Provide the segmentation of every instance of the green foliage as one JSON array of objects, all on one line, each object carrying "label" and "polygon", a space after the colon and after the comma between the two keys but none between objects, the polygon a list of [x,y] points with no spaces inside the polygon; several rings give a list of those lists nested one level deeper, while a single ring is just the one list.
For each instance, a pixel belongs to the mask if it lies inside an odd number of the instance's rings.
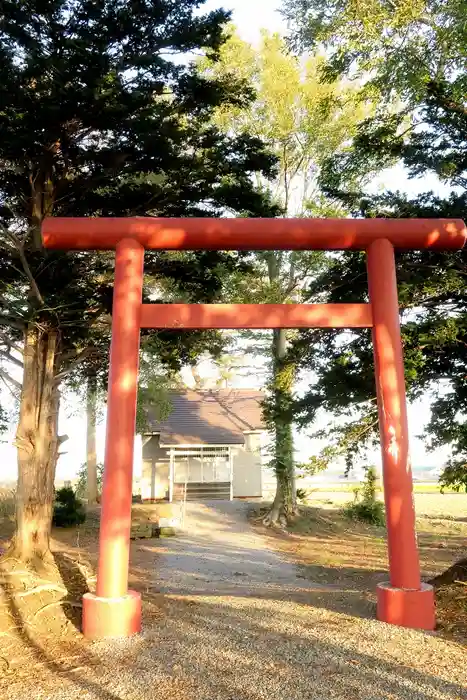
[{"label": "green foliage", "polygon": [[375,467],[371,466],[366,468],[366,474],[362,489],[355,490],[355,497],[353,502],[349,503],[343,508],[343,512],[346,517],[373,525],[377,526],[381,526],[385,524],[385,519],[384,504],[377,499],[377,473]]},{"label": "green foliage", "polygon": [[467,465],[465,460],[450,460],[445,466],[439,480],[442,494],[446,488],[452,489],[457,492],[464,490],[467,494]]},{"label": "green foliage", "polygon": [[313,49],[317,46],[324,46],[328,57],[325,74],[328,79],[345,73],[365,85],[366,93],[383,95],[387,101],[399,95],[403,97],[406,104],[419,102],[430,79],[447,71],[455,82],[465,80],[467,26],[465,22],[465,0],[395,0],[388,2],[384,0],[329,0],[324,11],[321,0],[284,0],[284,13],[290,24],[292,44],[303,49]]},{"label": "green foliage", "polygon": [[176,380],[170,381],[167,375],[151,374],[141,383],[138,389],[138,396],[136,418],[136,434],[143,434],[147,432],[148,426],[146,409],[151,406],[151,417],[158,421],[163,421],[168,418],[172,410],[172,404],[170,398],[170,391],[176,389],[179,385]]},{"label": "green foliage", "polygon": [[367,523],[376,526],[382,526],[385,524],[384,503],[377,501],[373,503],[362,500],[349,503],[343,509],[343,513],[347,518],[358,521]]},{"label": "green foliage", "polygon": [[71,487],[65,487],[60,489],[56,493],[52,521],[54,526],[59,527],[72,527],[83,523],[86,519],[86,515],[82,504]]},{"label": "green foliage", "polygon": [[[357,124],[372,111],[371,101],[356,100],[355,86],[338,79],[324,83],[319,79],[325,59],[317,53],[302,60],[292,54],[281,36],[263,31],[260,47],[256,49],[238,37],[231,28],[229,37],[220,50],[219,61],[202,60],[199,65],[201,74],[212,79],[229,79],[233,76],[239,77],[254,90],[255,99],[246,104],[223,103],[214,113],[214,122],[226,133],[253,134],[266,144],[277,157],[279,165],[278,177],[273,185],[261,180],[262,186],[271,192],[273,198],[287,214],[295,216],[345,215],[345,209],[337,203],[326,199],[317,184],[317,176],[324,160],[341,149],[354,134]],[[298,264],[301,257],[310,258],[309,254],[295,254]]]},{"label": "green foliage", "polygon": [[[87,497],[87,467],[86,462],[79,467],[77,474],[77,481],[76,485],[75,490],[76,495],[79,499]],[[104,466],[101,462],[96,465],[97,479],[97,483],[98,493],[102,493],[102,489]]]},{"label": "green foliage", "polygon": [[307,502],[309,497],[309,492],[307,489],[301,488],[297,488],[296,491],[296,495],[298,500],[302,502]]},{"label": "green foliage", "polygon": [[[372,119],[364,120],[359,126],[351,148],[323,164],[321,185],[331,199],[343,200],[352,209],[369,217],[380,216],[427,216],[446,215],[446,210],[452,212],[451,216],[461,216],[465,211],[465,149],[466,117],[463,105],[467,84],[460,86],[439,76],[427,83],[423,100],[415,106],[407,119],[407,110],[391,115],[384,112]],[[412,178],[420,177],[429,172],[437,176],[445,185],[458,188],[444,199],[431,193],[425,193],[411,201],[398,192],[386,193],[378,197],[366,197],[356,186],[377,172],[398,162],[402,161]],[[438,137],[433,140],[434,132]]]},{"label": "green foliage", "polygon": [[[204,80],[188,62],[173,61],[172,55],[201,49],[214,58],[223,40],[223,24],[229,16],[221,10],[200,15],[198,0],[136,4],[125,0],[117,4],[105,0],[95,6],[83,0],[44,3],[36,0],[13,1],[2,4],[2,35],[0,39],[0,127],[4,136],[0,144],[0,245],[0,311],[11,341],[20,340],[24,325],[37,322],[44,329],[59,328],[60,341],[54,372],[63,379],[90,365],[105,377],[113,278],[113,255],[107,254],[47,252],[42,249],[39,227],[44,216],[217,216],[226,211],[244,215],[273,215],[276,211],[252,182],[253,172],[267,177],[274,173],[274,159],[256,137],[223,135],[210,121],[214,110],[226,102],[244,104],[251,94],[232,80]],[[212,300],[221,294],[223,273],[236,268],[239,256],[209,251],[182,254],[150,253],[146,254],[146,295],[162,289],[164,280],[181,282],[193,300]],[[162,357],[171,365],[180,364],[202,334],[160,333]]]},{"label": "green foliage", "polygon": [[[47,387],[38,386],[32,371],[25,372],[18,450],[23,451],[20,467],[28,470],[28,479],[19,479],[25,501],[43,491],[39,484],[52,483],[56,460],[56,437],[60,385],[64,380],[84,385],[92,375],[101,389],[106,385],[114,271],[113,253],[45,251],[39,231],[45,216],[121,217],[136,216],[164,217],[273,216],[279,212],[252,181],[257,172],[266,179],[275,175],[275,158],[255,136],[224,134],[211,122],[214,111],[225,103],[245,104],[252,94],[234,79],[204,80],[190,60],[179,60],[194,51],[216,58],[223,40],[223,27],[229,16],[223,9],[203,14],[200,0],[143,2],[103,0],[6,0],[1,7],[0,60],[0,280],[1,355],[19,363],[9,349],[23,344],[26,331],[29,335],[31,366]],[[198,250],[184,253],[148,252],[145,256],[144,301],[164,301],[166,286],[184,286],[185,294],[193,301],[213,301],[222,298],[223,277],[242,266],[240,254]],[[159,362],[174,372],[190,357],[213,346],[213,334],[172,332],[144,333],[156,337]],[[2,372],[2,377],[18,393],[18,381]]]},{"label": "green foliage", "polygon": [[376,467],[372,466],[365,467],[365,472],[366,472],[361,494],[362,500],[367,501],[376,501],[376,496],[378,479],[377,474]]},{"label": "green foliage", "polygon": [[[365,403],[363,407],[359,406],[360,412],[352,408],[350,412],[347,408],[353,397],[345,394],[346,387],[350,390],[346,377],[338,377],[322,363],[315,366],[317,372],[322,372],[313,388],[302,398],[294,402],[294,409],[299,426],[306,426],[315,419],[319,410],[324,409],[333,414],[333,419],[330,418],[326,427],[312,434],[313,439],[326,440],[328,444],[324,446],[318,454],[312,456],[301,467],[312,475],[325,470],[333,463],[340,459],[344,460],[347,474],[358,458],[362,458],[369,443],[376,445],[379,439],[377,409],[374,401]],[[313,354],[319,350],[319,343],[317,339]],[[373,374],[370,374],[368,384],[374,382]],[[309,355],[303,359],[303,367],[309,360]],[[338,365],[338,358],[333,358]]]}]

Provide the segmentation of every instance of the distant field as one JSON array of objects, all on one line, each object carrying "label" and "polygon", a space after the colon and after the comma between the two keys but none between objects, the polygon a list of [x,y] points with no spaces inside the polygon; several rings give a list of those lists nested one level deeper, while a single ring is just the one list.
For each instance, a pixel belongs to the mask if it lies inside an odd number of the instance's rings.
[{"label": "distant field", "polygon": [[[303,487],[312,492],[338,492],[353,493],[354,489],[362,485],[357,482],[353,482],[351,483],[333,483],[314,486],[305,486]],[[414,485],[414,493],[440,493],[440,487],[438,483],[416,483]],[[444,493],[458,493],[453,489],[446,488]],[[299,487],[301,486],[300,481],[298,481]]]},{"label": "distant field", "polygon": [[15,504],[14,493],[11,489],[0,487],[0,518],[8,518],[14,515],[15,509]]},{"label": "distant field", "polygon": [[[455,520],[465,523],[467,520],[467,495],[464,493],[448,493],[442,494],[434,492],[420,492],[416,491],[414,495],[415,507],[416,513],[418,518],[424,518],[449,521]],[[321,507],[335,509],[339,509],[353,499],[353,494],[343,490],[328,489],[330,490],[312,492],[308,500],[308,505],[316,507]],[[380,496],[382,500],[382,492]]]}]

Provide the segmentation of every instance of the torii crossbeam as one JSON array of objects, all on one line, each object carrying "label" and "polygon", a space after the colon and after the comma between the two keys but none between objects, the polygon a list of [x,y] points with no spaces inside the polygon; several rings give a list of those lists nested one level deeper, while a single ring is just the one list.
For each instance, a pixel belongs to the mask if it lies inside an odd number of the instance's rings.
[{"label": "torii crossbeam", "polygon": [[[416,537],[412,479],[408,448],[407,412],[394,254],[394,248],[451,250],[463,248],[467,235],[464,223],[458,220],[417,219],[221,219],[199,218],[177,219],[137,218],[49,218],[44,221],[42,235],[46,248],[82,250],[116,250],[104,476],[100,533],[99,561],[96,594],[85,594],[83,602],[83,633],[90,639],[132,635],[141,628],[141,595],[128,589],[129,548],[131,523],[132,481],[140,328],[204,329],[221,328],[372,328],[376,387],[379,414],[387,527],[390,581],[377,587],[377,617],[382,621],[419,629],[434,629],[435,621],[433,588],[421,581]],[[142,304],[144,250],[366,250],[369,294],[369,304],[277,305]]]}]

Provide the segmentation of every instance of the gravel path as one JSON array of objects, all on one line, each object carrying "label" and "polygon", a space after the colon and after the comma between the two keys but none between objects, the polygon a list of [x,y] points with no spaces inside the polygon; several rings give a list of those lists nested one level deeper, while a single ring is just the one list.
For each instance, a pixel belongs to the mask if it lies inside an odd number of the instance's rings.
[{"label": "gravel path", "polygon": [[[313,584],[302,578],[294,565],[268,550],[266,541],[251,529],[246,520],[246,504],[214,504],[190,505],[187,516],[189,534],[179,539],[161,541],[154,555],[155,575],[150,587],[165,593],[164,613],[160,619],[146,624],[143,634],[133,639],[93,644],[90,649],[96,664],[38,683],[33,696],[38,700],[207,700],[403,700],[436,700],[467,698],[467,654],[465,649],[436,636],[379,623],[370,617],[358,617],[349,613],[355,591]],[[7,694],[3,698],[30,699],[32,694]],[[336,602],[345,598],[347,607]]]},{"label": "gravel path", "polygon": [[296,566],[268,547],[263,537],[252,529],[247,518],[247,512],[251,505],[244,502],[213,501],[205,504],[188,503],[186,517],[186,535],[165,541],[166,549],[155,568],[154,584],[160,592],[167,594],[192,595],[249,596],[301,600],[305,601],[308,591],[326,590],[331,588],[307,581]]}]

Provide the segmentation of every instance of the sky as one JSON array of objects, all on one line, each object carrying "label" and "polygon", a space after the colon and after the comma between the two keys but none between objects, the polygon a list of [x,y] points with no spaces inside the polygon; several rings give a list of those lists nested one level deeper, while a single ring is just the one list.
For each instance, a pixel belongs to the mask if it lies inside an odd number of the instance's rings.
[{"label": "sky", "polygon": [[[277,11],[279,4],[276,0],[210,0],[201,7],[201,11],[219,8],[231,9],[233,13],[232,19],[242,39],[255,45],[259,42],[261,29],[286,33],[287,27]],[[86,458],[84,405],[80,405],[77,401],[73,401],[68,408],[61,408],[59,432],[70,437],[63,445],[57,468],[57,481],[75,478],[76,471]],[[409,419],[412,462],[415,466],[430,465],[437,467],[441,466],[448,456],[448,450],[444,449],[433,453],[427,453],[424,443],[419,437],[429,417],[426,401],[421,400],[409,407]],[[384,186],[389,188],[404,189],[413,193],[434,189],[438,191],[442,189],[438,182],[424,178],[422,181],[409,181],[402,168],[394,168],[382,174],[374,184],[375,189]],[[4,444],[0,442],[0,480],[16,478],[16,451],[12,444],[14,437],[14,425]],[[297,458],[304,461],[317,449],[318,444],[310,439],[307,431],[302,431],[296,435]],[[105,434],[105,419],[103,416],[97,427],[97,438],[98,460],[103,462]],[[250,376],[238,378],[235,383],[238,388],[261,388],[261,378],[254,374]],[[368,453],[368,461],[377,463],[380,459],[378,451]],[[212,374],[212,370],[208,362],[204,367],[205,374]],[[313,432],[321,426],[313,426]]]},{"label": "sky", "polygon": [[275,0],[209,0],[202,6],[202,10],[211,10],[221,8],[228,10],[232,10],[232,21],[237,27],[241,38],[254,44],[258,43],[260,39],[260,29],[266,29],[272,32],[280,32],[284,33],[286,30],[286,24],[277,11],[280,3]]}]

